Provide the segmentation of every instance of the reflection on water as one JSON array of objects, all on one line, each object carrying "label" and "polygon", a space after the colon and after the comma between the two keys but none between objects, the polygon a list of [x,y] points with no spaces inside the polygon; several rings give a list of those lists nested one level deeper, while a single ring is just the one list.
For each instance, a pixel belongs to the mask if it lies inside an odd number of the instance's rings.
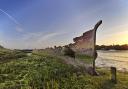
[{"label": "reflection on water", "polygon": [[128,71],[128,50],[126,51],[114,51],[116,50],[104,51],[99,50],[97,51],[98,53],[98,58],[96,60],[96,66],[101,67],[109,67],[113,66],[117,68],[119,70]]}]

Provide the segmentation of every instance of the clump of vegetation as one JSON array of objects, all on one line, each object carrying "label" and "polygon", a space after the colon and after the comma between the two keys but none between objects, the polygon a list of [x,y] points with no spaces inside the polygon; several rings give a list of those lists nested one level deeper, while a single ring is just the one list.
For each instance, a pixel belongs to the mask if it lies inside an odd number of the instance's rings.
[{"label": "clump of vegetation", "polygon": [[65,46],[63,51],[65,56],[67,56],[75,58],[75,53],[70,47],[66,46]]},{"label": "clump of vegetation", "polygon": [[0,48],[4,48],[4,47],[0,45]]},{"label": "clump of vegetation", "polygon": [[0,61],[4,61],[12,59],[21,58],[27,56],[26,53],[16,50],[11,50],[3,48],[4,49],[0,49]]}]

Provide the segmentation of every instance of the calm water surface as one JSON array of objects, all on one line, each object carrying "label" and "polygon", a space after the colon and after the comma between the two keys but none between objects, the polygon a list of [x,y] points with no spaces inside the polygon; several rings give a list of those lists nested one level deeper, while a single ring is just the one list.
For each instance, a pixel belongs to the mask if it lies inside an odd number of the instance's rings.
[{"label": "calm water surface", "polygon": [[111,66],[115,67],[119,70],[128,71],[128,50],[122,51],[110,50],[112,51],[103,51],[99,50],[97,51],[98,53],[98,58],[96,60],[96,66],[101,67],[111,67]]}]

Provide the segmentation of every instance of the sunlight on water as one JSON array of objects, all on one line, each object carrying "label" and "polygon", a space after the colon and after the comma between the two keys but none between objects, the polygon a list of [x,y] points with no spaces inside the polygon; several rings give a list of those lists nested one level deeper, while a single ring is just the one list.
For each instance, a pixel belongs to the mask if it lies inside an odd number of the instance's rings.
[{"label": "sunlight on water", "polygon": [[117,51],[113,50],[107,51],[100,51],[102,50],[98,51],[98,58],[96,60],[96,66],[101,67],[111,67],[112,66],[117,67],[118,70],[128,71],[128,51]]}]

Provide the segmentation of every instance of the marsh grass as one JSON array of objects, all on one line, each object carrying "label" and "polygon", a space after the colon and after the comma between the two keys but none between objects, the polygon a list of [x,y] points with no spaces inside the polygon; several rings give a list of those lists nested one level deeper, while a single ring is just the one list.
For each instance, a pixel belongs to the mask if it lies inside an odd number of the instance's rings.
[{"label": "marsh grass", "polygon": [[82,54],[76,54],[76,59],[78,59],[84,62],[85,63],[92,64],[93,62],[93,58],[89,56]]},{"label": "marsh grass", "polygon": [[100,76],[92,76],[86,73],[83,68],[75,68],[71,65],[65,64],[61,59],[54,55],[45,53],[44,52],[36,53],[36,52],[29,56],[22,56],[22,59],[20,56],[20,61],[18,57],[17,57],[13,60],[5,62],[0,64],[0,89],[128,89],[128,74],[119,72],[117,74],[117,84],[113,84],[110,80],[110,74],[109,70],[107,70],[99,68],[96,70],[99,72]]}]

